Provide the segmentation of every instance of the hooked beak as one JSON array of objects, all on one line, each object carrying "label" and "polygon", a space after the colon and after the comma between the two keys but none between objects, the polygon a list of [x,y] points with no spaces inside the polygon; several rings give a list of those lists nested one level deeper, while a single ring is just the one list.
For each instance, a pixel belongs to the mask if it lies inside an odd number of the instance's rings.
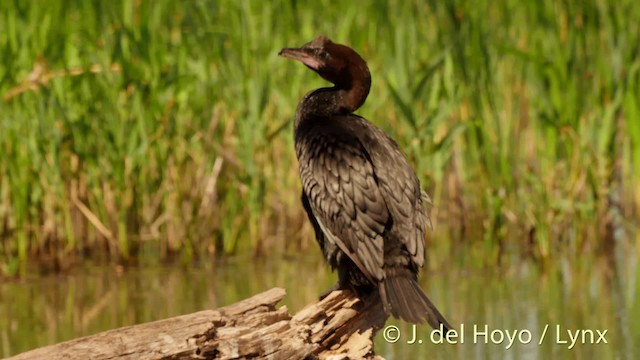
[{"label": "hooked beak", "polygon": [[310,50],[304,47],[299,48],[285,48],[280,51],[278,55],[282,56],[286,58],[297,60],[301,62],[310,68],[317,71],[320,67],[320,62],[311,54]]}]

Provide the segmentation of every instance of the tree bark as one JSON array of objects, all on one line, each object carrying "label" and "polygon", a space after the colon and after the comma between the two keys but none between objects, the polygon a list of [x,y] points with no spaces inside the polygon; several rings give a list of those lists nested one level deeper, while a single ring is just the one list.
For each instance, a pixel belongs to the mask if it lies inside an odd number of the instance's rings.
[{"label": "tree bark", "polygon": [[274,288],[255,296],[216,310],[207,310],[148,323],[115,329],[22,353],[6,360],[47,359],[213,359],[330,359],[334,360],[349,359],[382,359],[373,353],[373,336],[383,326],[387,319],[377,293],[362,299],[345,290],[333,291],[323,299],[307,306],[292,317],[285,306],[275,308],[285,295],[285,289]]}]

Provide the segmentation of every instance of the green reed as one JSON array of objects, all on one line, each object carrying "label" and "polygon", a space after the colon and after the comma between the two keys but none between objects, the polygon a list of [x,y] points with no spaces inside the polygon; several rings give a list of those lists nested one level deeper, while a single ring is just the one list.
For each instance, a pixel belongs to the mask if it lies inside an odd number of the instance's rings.
[{"label": "green reed", "polygon": [[[152,255],[166,260],[179,253],[184,261],[215,254],[282,253],[313,246],[312,233],[302,212],[290,124],[297,102],[305,92],[327,84],[301,65],[277,57],[279,48],[300,45],[321,33],[353,46],[368,60],[374,78],[370,99],[359,112],[390,133],[407,153],[435,204],[433,211],[439,231],[450,231],[454,242],[479,251],[487,265],[499,260],[506,249],[518,249],[545,262],[558,250],[590,253],[601,248],[615,229],[633,229],[637,213],[640,166],[640,63],[638,56],[640,9],[632,0],[524,3],[513,0],[501,2],[372,0],[357,4],[238,1],[92,1],[53,0],[41,3],[10,1],[0,3],[0,153],[0,273],[11,274],[26,270],[31,258],[56,268],[68,266],[88,255],[131,263]],[[454,244],[439,244],[435,233],[432,249],[444,255]]]}]

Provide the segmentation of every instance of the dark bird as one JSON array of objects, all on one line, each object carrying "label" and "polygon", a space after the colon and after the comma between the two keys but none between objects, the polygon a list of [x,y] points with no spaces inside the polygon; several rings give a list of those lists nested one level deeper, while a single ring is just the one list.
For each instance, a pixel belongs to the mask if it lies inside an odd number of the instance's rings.
[{"label": "dark bird", "polygon": [[422,323],[426,320],[432,327],[437,328],[442,324],[445,331],[452,328],[422,290],[417,282],[417,274],[425,259],[424,237],[426,228],[431,222],[423,207],[423,200],[430,201],[421,190],[418,178],[394,140],[364,118],[353,113],[366,101],[371,85],[371,76],[367,65],[360,55],[347,46],[334,43],[326,37],[320,36],[299,48],[284,48],[278,55],[300,61],[335,86],[315,90],[304,97],[297,107],[294,126],[295,148],[299,163],[299,172],[303,187],[302,202],[326,260],[339,274],[338,288],[355,290],[359,294],[377,289],[386,313],[412,323]]}]

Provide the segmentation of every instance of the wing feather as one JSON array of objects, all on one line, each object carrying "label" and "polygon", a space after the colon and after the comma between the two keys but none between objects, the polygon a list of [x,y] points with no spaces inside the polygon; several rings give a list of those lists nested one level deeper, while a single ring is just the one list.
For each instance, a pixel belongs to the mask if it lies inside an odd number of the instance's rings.
[{"label": "wing feather", "polygon": [[308,198],[309,206],[324,233],[325,238],[343,251],[360,269],[370,281],[380,281],[384,276],[384,242],[383,235],[389,216],[383,197],[378,186],[374,170],[365,149],[356,137],[348,134],[336,134],[315,132],[299,140],[296,145],[300,164],[300,173],[303,184],[303,191]]},{"label": "wing feather", "polygon": [[[424,209],[422,202],[422,192],[418,178],[395,142],[380,130],[380,135],[387,140],[383,142],[378,141],[374,144],[367,144],[367,146],[377,146],[381,148],[372,159],[372,163],[377,176],[381,195],[387,199],[386,204],[390,215],[393,220],[393,233],[404,245],[411,256],[411,260],[418,266],[423,266],[425,257],[424,239],[426,228],[426,224],[430,224],[430,220]],[[391,162],[395,165],[392,167],[386,166]]]},{"label": "wing feather", "polygon": [[385,247],[385,238],[394,239],[387,245],[402,244],[409,254],[410,261],[417,266],[423,266],[425,257],[424,238],[426,227],[430,225],[430,220],[423,207],[423,195],[418,178],[396,143],[381,130],[355,115],[346,115],[340,118],[329,118],[313,123],[313,129],[300,129],[296,134],[296,146],[304,192],[308,196],[309,208],[317,220],[330,246],[323,249],[327,258],[331,255],[327,249],[339,248],[352,260],[369,280],[381,280],[384,276],[384,253],[391,250]]}]

